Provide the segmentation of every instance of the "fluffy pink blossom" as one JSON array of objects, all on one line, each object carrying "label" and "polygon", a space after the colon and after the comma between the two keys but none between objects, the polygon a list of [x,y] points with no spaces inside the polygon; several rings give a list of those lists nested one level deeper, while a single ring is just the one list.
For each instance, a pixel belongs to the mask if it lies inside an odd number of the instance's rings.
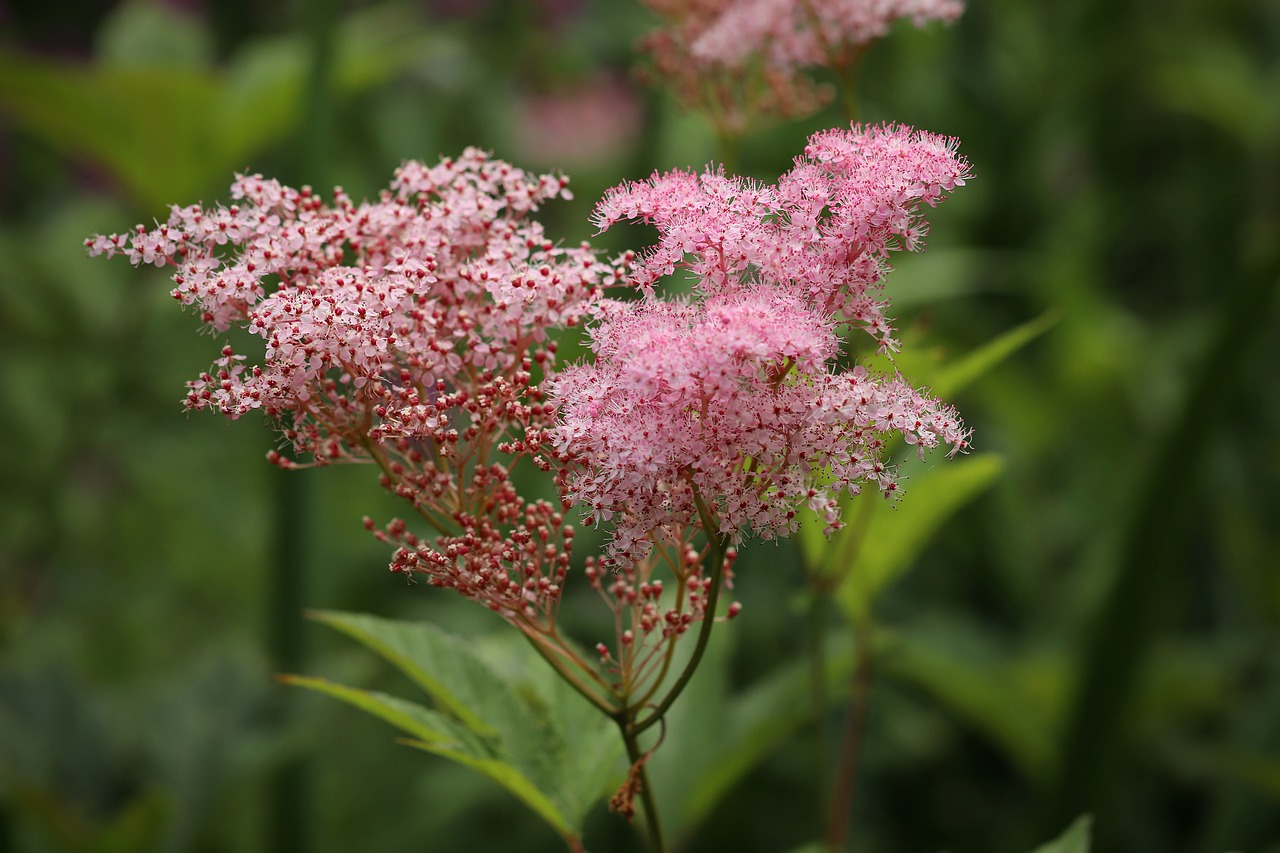
[{"label": "fluffy pink blossom", "polygon": [[[767,539],[792,532],[798,508],[807,505],[825,518],[830,529],[839,525],[839,492],[857,493],[865,482],[892,496],[898,484],[886,460],[886,441],[895,435],[923,450],[945,444],[954,452],[967,448],[970,436],[954,411],[901,378],[874,376],[860,367],[838,370],[838,323],[849,320],[871,332],[886,349],[895,346],[880,291],[889,250],[918,247],[925,228],[917,209],[964,183],[968,165],[955,154],[955,141],[894,126],[823,132],[812,137],[804,157],[774,185],[762,186],[710,170],[700,175],[675,172],[614,189],[599,204],[595,218],[602,229],[627,218],[653,223],[659,234],[657,246],[644,254],[630,280],[645,292],[640,302],[601,301],[591,332],[595,361],[562,371],[552,389],[562,415],[556,445],[582,467],[568,479],[572,497],[586,507],[595,521],[615,524],[610,554],[622,565],[643,559],[652,545],[698,516],[697,501],[712,510],[724,535],[749,530]],[[656,297],[655,284],[678,269],[696,277],[694,301],[664,301]]]},{"label": "fluffy pink blossom", "polygon": [[714,16],[709,16],[690,46],[691,55],[697,60],[739,68],[758,55],[768,65],[779,68],[798,68],[806,66],[840,67],[867,45],[887,35],[892,22],[908,18],[917,28],[931,21],[953,22],[963,11],[962,0],[734,0],[723,4]]},{"label": "fluffy pink blossom", "polygon": [[723,135],[739,136],[758,114],[790,118],[815,112],[829,96],[805,75],[805,69],[823,67],[841,74],[857,62],[870,45],[887,34],[894,21],[908,19],[918,28],[931,21],[953,22],[963,10],[962,0],[644,0],[645,4],[664,17],[667,25],[647,36],[641,46],[651,58],[653,70],[685,104],[706,112]]},{"label": "fluffy pink blossom", "polygon": [[694,273],[699,291],[711,296],[758,286],[787,289],[820,313],[834,313],[864,327],[887,347],[896,346],[879,291],[890,251],[919,249],[927,229],[920,207],[934,205],[969,177],[968,162],[956,154],[957,140],[890,124],[821,132],[810,137],[805,153],[775,185],[763,185],[710,170],[697,174],[678,171],[652,177],[651,181],[625,184],[610,190],[596,208],[593,221],[603,230],[624,219],[652,223],[659,231],[658,243],[644,255],[631,281],[650,295],[657,281],[681,268]]}]

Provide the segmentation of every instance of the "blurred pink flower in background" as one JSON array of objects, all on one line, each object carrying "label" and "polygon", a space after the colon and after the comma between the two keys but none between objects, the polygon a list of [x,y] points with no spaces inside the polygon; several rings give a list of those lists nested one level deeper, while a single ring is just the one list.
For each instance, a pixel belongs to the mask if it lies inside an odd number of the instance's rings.
[{"label": "blurred pink flower in background", "polygon": [[515,144],[522,159],[539,166],[563,168],[573,171],[598,166],[626,154],[641,128],[641,107],[638,95],[634,89],[612,75],[597,74],[568,87],[549,92],[526,94],[520,98],[515,126]]},{"label": "blurred pink flower in background", "polygon": [[758,117],[796,118],[817,111],[830,97],[830,88],[817,85],[804,71],[810,68],[826,68],[844,77],[873,43],[887,34],[893,22],[906,18],[919,27],[930,21],[952,22],[963,12],[962,0],[641,0],[666,20],[667,25],[649,34],[640,45],[652,61],[652,73],[688,107],[705,112],[722,135],[739,136]]}]

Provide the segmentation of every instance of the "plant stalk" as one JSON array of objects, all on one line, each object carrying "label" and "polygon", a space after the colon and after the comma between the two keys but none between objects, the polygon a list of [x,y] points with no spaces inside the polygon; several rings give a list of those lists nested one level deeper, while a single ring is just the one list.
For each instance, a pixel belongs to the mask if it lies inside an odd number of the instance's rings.
[{"label": "plant stalk", "polygon": [[708,508],[694,486],[694,496],[701,524],[711,544],[711,587],[706,600],[704,615],[693,654],[670,691],[663,700],[646,719],[635,723],[634,730],[637,735],[658,722],[686,687],[698,666],[705,651],[715,622],[715,615],[724,575],[724,562],[728,547],[728,537],[719,533]]},{"label": "plant stalk", "polygon": [[868,619],[860,618],[854,624],[856,649],[849,708],[843,728],[836,780],[833,788],[826,839],[829,853],[839,853],[845,849],[851,825],[858,767],[866,726],[869,696],[872,682],[874,653],[872,625]]},{"label": "plant stalk", "polygon": [[639,731],[629,714],[625,713],[614,717],[620,729],[632,766],[639,768],[639,785],[649,843],[654,853],[666,853],[667,848],[655,799],[650,782],[645,757],[639,745]]}]

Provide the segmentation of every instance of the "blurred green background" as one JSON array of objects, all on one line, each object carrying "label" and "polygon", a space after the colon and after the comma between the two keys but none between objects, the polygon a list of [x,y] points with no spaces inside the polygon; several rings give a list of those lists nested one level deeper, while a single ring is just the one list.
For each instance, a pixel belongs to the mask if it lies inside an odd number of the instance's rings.
[{"label": "blurred green background", "polygon": [[[183,382],[209,365],[215,346],[174,308],[163,272],[85,258],[83,238],[164,217],[167,203],[223,199],[233,171],[246,169],[365,197],[384,187],[394,166],[478,145],[522,166],[568,172],[577,198],[544,211],[550,234],[569,242],[589,237],[588,210],[607,186],[661,169],[703,166],[717,150],[705,123],[634,81],[635,41],[653,21],[630,0],[440,0],[436,2],[7,2],[0,5],[0,851],[558,850],[557,837],[488,780],[394,744],[391,729],[348,708],[275,685],[272,672],[299,669],[382,689],[407,690],[374,658],[301,618],[302,608],[335,608],[433,620],[462,633],[488,633],[502,625],[468,603],[385,572],[386,550],[361,530],[360,517],[395,512],[365,468],[279,474],[262,461],[275,440],[262,424],[182,415]],[[863,121],[895,120],[959,138],[977,177],[934,215],[928,253],[900,259],[887,285],[906,338],[921,351],[953,358],[1050,311],[1058,322],[955,399],[982,450],[1003,457],[1003,476],[951,519],[880,602],[878,621],[892,642],[877,667],[851,840],[855,851],[1025,852],[1087,810],[1096,816],[1096,850],[1171,853],[1280,850],[1280,311],[1280,5],[1270,0],[975,0],[954,27],[900,28],[870,53],[862,78]],[[784,851],[816,836],[806,737],[799,730],[762,756],[686,840],[684,850]],[[802,652],[804,603],[793,544],[745,549],[735,594],[746,610],[733,626],[727,678],[744,687]],[[834,111],[751,134],[739,170],[769,180],[787,168],[809,132],[841,123]],[[603,808],[587,828],[592,850],[639,849]],[[642,245],[642,229],[614,229],[602,246]]]}]

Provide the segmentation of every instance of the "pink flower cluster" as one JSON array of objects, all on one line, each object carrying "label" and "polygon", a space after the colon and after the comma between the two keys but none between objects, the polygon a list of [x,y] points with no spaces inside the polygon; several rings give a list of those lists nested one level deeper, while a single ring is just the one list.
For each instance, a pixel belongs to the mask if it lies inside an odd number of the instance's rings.
[{"label": "pink flower cluster", "polygon": [[645,4],[667,19],[668,25],[650,34],[641,45],[651,58],[654,70],[684,103],[707,112],[722,134],[741,135],[756,114],[791,118],[817,111],[827,96],[803,73],[806,68],[824,67],[840,73],[853,66],[871,44],[886,35],[895,20],[910,19],[918,28],[930,21],[952,22],[963,12],[963,0],[644,0]]},{"label": "pink flower cluster", "polygon": [[[566,250],[553,245],[530,215],[545,200],[568,195],[563,177],[529,174],[473,149],[432,166],[406,162],[376,201],[356,204],[339,189],[329,199],[255,175],[236,177],[230,207],[175,206],[164,225],[87,240],[90,254],[125,254],[133,263],[172,267],[175,299],[196,309],[216,334],[237,326],[262,340],[264,359],[255,365],[226,345],[212,368],[188,384],[187,408],[219,410],[234,419],[256,409],[279,421],[294,453],[320,463],[371,460],[381,468],[383,486],[405,499],[440,536],[433,542],[419,539],[398,519],[377,534],[399,548],[391,567],[452,587],[512,617],[538,617],[554,609],[573,534],[555,506],[521,499],[507,475],[513,460],[528,454],[547,469],[541,454],[555,416],[536,380],[553,364],[555,344],[545,338],[547,327],[573,326],[618,272],[585,246]],[[277,465],[297,465],[272,452]]]},{"label": "pink flower cluster", "polygon": [[[955,153],[955,141],[889,124],[811,136],[805,155],[774,185],[759,185],[709,170],[699,175],[677,171],[614,189],[599,204],[595,217],[602,230],[623,219],[654,224],[659,243],[641,258],[629,280],[645,293],[641,301],[600,301],[591,334],[595,361],[561,371],[552,390],[562,415],[556,446],[581,466],[567,479],[572,498],[588,507],[595,520],[615,523],[610,555],[622,566],[643,559],[653,544],[699,515],[699,503],[715,513],[720,533],[735,537],[745,528],[765,538],[792,533],[798,508],[807,505],[825,518],[829,529],[839,526],[839,495],[869,483],[891,496],[898,484],[885,459],[886,439],[895,434],[922,450],[945,444],[954,452],[967,448],[969,435],[953,410],[896,377],[875,377],[861,368],[837,370],[841,323],[860,325],[886,350],[896,346],[880,292],[890,250],[920,248],[925,229],[919,207],[934,204],[968,177],[968,164]],[[695,276],[696,299],[664,301],[656,297],[656,282],[679,269]]]},{"label": "pink flower cluster", "polygon": [[908,18],[918,28],[931,21],[953,22],[963,11],[963,0],[733,0],[719,4],[714,13],[703,18],[696,37],[690,42],[690,53],[698,61],[742,68],[753,56],[759,56],[768,65],[779,68],[797,69],[807,66],[840,67],[867,45],[887,35],[892,22]]},{"label": "pink flower cluster", "polygon": [[547,325],[573,324],[613,271],[585,247],[564,251],[547,241],[539,224],[525,217],[544,201],[565,194],[565,180],[552,175],[532,176],[472,148],[456,160],[447,159],[430,168],[416,162],[405,163],[378,201],[356,205],[338,188],[329,203],[307,188],[297,190],[258,176],[238,176],[230,191],[238,203],[228,207],[174,206],[167,223],[149,231],[140,225],[133,234],[94,237],[87,244],[91,254],[126,254],[134,264],[172,265],[175,299],[199,309],[203,320],[219,333],[239,324],[265,342],[265,362],[249,368],[242,357],[225,350],[212,371],[189,384],[188,408],[216,408],[234,418],[256,409],[318,426],[295,436],[298,452],[331,456],[323,435],[346,439],[361,433],[427,435],[446,419],[436,383],[463,388],[482,371],[509,372],[541,342]]}]

